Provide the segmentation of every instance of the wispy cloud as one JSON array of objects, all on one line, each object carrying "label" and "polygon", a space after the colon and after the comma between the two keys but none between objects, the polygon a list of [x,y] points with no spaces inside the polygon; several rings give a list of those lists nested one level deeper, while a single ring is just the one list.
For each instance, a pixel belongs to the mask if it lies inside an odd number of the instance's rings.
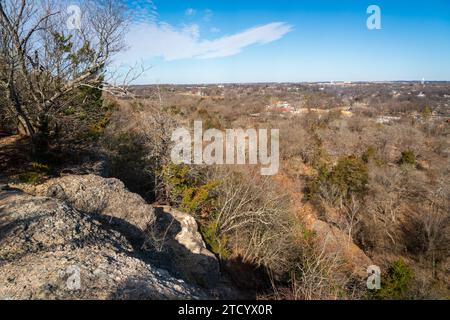
[{"label": "wispy cloud", "polygon": [[194,16],[196,14],[196,10],[192,8],[188,8],[187,10],[186,8],[185,15],[190,16]]},{"label": "wispy cloud", "polygon": [[238,54],[248,47],[254,45],[262,45],[270,43],[279,39],[293,30],[292,26],[283,22],[275,22],[259,26],[253,27],[238,33],[209,40],[201,38],[200,29],[196,24],[188,25],[178,28],[163,22],[151,22],[147,23],[138,23],[132,26],[130,31],[127,36],[127,42],[129,46],[129,50],[119,57],[121,62],[131,64],[138,61],[161,56],[164,60],[169,61],[194,58],[199,59],[207,59],[231,56]]},{"label": "wispy cloud", "polygon": [[292,26],[281,22],[276,22],[261,26],[255,27],[233,35],[220,38],[210,41],[202,41],[198,46],[199,51],[196,56],[200,58],[213,58],[231,56],[239,53],[246,47],[257,44],[266,44],[278,40],[291,31],[292,31]]},{"label": "wispy cloud", "polygon": [[127,0],[126,4],[128,11],[129,16],[135,20],[133,21],[144,22],[149,21],[156,22],[158,17],[157,8],[154,4],[152,0]]},{"label": "wispy cloud", "polygon": [[210,22],[212,19],[213,15],[213,11],[209,9],[205,10],[204,13],[203,20],[206,22]]}]

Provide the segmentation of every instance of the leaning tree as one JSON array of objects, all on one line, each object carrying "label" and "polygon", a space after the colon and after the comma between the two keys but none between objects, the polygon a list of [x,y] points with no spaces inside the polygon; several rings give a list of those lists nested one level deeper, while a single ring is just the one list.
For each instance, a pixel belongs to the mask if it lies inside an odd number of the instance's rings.
[{"label": "leaning tree", "polygon": [[[122,1],[106,0],[80,0],[77,7],[70,7],[69,2],[58,0],[0,0],[0,112],[8,112],[7,118],[12,119],[19,132],[34,139],[40,136],[45,136],[53,129],[61,126],[62,114],[68,114],[75,103],[88,103],[93,94],[92,90],[104,90],[106,69],[113,55],[124,48],[123,39],[126,28],[126,12]],[[81,93],[84,93],[84,98],[80,100]]]}]

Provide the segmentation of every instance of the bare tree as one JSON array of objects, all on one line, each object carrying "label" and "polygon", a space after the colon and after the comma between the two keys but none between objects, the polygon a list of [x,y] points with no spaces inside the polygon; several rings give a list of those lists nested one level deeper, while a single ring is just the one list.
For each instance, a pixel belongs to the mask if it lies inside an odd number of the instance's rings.
[{"label": "bare tree", "polygon": [[354,230],[358,224],[360,219],[361,203],[355,196],[356,195],[351,194],[349,199],[345,202],[344,206],[345,222],[345,229],[347,230],[348,236],[348,241],[352,243],[353,239]]},{"label": "bare tree", "polygon": [[384,239],[389,240],[390,244],[394,246],[398,243],[398,235],[399,217],[406,192],[405,185],[401,172],[395,168],[387,168],[383,169],[373,168],[371,175],[370,192],[371,196],[368,200],[367,213],[364,218],[367,219],[366,223],[370,224],[374,229],[377,225],[382,236],[379,242],[384,242]]},{"label": "bare tree", "polygon": [[51,126],[58,123],[58,115],[70,106],[73,97],[84,87],[101,88],[105,80],[105,70],[113,55],[123,48],[122,40],[125,29],[124,7],[118,2],[111,0],[92,1],[84,0],[80,2],[80,28],[71,30],[67,26],[67,2],[50,0],[1,0],[0,5],[0,92],[4,94],[8,111],[16,119],[18,128],[25,135],[33,137],[39,134],[46,134]]},{"label": "bare tree", "polygon": [[[131,101],[118,99],[115,109],[111,116],[111,120],[102,141],[111,158],[113,174],[128,184],[132,184],[135,192],[144,193],[147,198],[163,202],[168,199],[163,183],[163,168],[171,162],[170,152],[173,145],[172,139],[172,132],[180,125],[177,119],[173,117],[162,109],[157,102],[153,102],[149,100],[134,99]],[[122,137],[128,137],[124,143]],[[123,142],[125,145],[122,151]]]},{"label": "bare tree", "polygon": [[172,137],[172,132],[178,127],[178,122],[159,107],[154,107],[148,106],[147,110],[138,112],[137,117],[137,126],[144,141],[147,151],[146,158],[149,168],[153,173],[155,194],[159,198],[162,193],[163,195],[162,170],[166,165],[170,163],[170,153],[173,143],[171,139]]},{"label": "bare tree", "polygon": [[218,211],[215,217],[215,223],[219,234],[230,238],[235,253],[239,254],[247,262],[266,267],[276,272],[286,272],[292,263],[291,259],[295,254],[295,233],[297,224],[290,210],[290,200],[285,194],[277,192],[272,179],[259,177],[255,174],[246,173],[242,174],[224,170],[218,173],[215,178],[222,182],[217,191],[218,195],[217,204]]},{"label": "bare tree", "polygon": [[326,249],[325,244],[319,245],[316,241],[309,244],[304,244],[300,257],[292,270],[291,281],[291,299],[298,300],[339,299],[339,294],[349,279],[343,273],[338,271],[343,268],[343,262],[338,253],[329,254]]},{"label": "bare tree", "polygon": [[410,208],[410,221],[409,225],[405,226],[405,235],[408,248],[410,252],[417,252],[423,255],[430,264],[434,276],[436,272],[439,262],[445,261],[448,257],[449,229],[450,215],[449,211],[450,205],[449,197],[450,189],[448,186],[448,179],[440,179],[436,188],[425,193],[419,196],[420,203],[417,203],[416,206]]}]

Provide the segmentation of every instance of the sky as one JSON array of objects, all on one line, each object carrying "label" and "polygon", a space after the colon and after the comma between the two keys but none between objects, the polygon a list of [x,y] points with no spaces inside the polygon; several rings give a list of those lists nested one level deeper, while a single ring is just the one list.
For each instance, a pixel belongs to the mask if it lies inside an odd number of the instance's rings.
[{"label": "sky", "polygon": [[[450,80],[450,0],[408,1],[398,0],[197,0],[129,0],[128,5],[135,15],[126,35],[127,50],[115,57],[114,66],[119,69],[142,64],[149,69],[134,83],[141,84],[165,84],[283,82],[348,81],[439,80]],[[377,5],[380,10],[381,29],[368,29],[367,20],[373,21],[373,12],[367,12],[370,5]]]}]

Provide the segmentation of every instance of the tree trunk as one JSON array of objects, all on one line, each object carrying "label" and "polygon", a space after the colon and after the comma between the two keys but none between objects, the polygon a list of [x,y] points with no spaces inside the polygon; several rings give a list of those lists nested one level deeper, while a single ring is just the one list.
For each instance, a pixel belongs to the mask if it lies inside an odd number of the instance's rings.
[{"label": "tree trunk", "polygon": [[32,137],[35,133],[35,130],[29,120],[25,117],[21,115],[19,115],[18,118],[18,130],[19,134],[24,135],[28,137]]}]

